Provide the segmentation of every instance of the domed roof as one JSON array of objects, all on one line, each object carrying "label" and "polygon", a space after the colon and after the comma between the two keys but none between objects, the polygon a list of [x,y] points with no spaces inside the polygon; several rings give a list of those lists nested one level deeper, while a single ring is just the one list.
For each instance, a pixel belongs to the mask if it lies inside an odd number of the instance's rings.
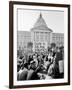
[{"label": "domed roof", "polygon": [[36,30],[34,29],[43,30],[49,30],[47,31],[51,32],[53,31],[49,28],[48,28],[46,23],[42,16],[41,12],[40,15],[38,19],[34,25],[34,27],[30,30]]}]

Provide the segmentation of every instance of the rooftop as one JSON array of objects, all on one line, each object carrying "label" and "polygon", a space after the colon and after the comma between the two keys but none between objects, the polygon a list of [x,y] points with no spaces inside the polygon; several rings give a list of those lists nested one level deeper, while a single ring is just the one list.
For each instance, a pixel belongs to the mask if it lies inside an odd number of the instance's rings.
[{"label": "rooftop", "polygon": [[34,23],[34,27],[30,30],[36,30],[34,29],[43,30],[49,30],[47,31],[51,32],[53,31],[49,28],[48,28],[46,23],[42,16],[41,12],[35,24]]}]

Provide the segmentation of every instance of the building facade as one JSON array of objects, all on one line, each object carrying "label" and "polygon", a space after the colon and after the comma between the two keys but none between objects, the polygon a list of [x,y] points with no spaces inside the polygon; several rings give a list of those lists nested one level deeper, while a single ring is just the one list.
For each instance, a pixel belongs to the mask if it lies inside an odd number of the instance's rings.
[{"label": "building facade", "polygon": [[27,50],[27,46],[28,42],[31,42],[31,32],[25,31],[17,31],[17,50],[21,49],[22,50],[26,51]]},{"label": "building facade", "polygon": [[60,47],[58,46],[63,46],[64,44],[64,34],[62,33],[52,33],[52,43],[56,43],[56,46]]},{"label": "building facade", "polygon": [[51,38],[52,40],[52,30],[49,28],[48,28],[46,23],[42,16],[42,14],[39,15],[41,16],[39,16],[37,21],[31,30],[31,35],[32,39],[31,39],[33,43],[33,51],[39,51],[37,50],[47,49],[47,48],[50,44],[52,42]]},{"label": "building facade", "polygon": [[33,51],[38,51],[41,50],[39,51],[47,49],[47,47],[49,47],[51,43],[55,43],[57,46],[64,45],[64,34],[62,33],[53,33],[53,31],[49,28],[48,27],[44,19],[43,18],[42,14],[40,12],[40,14],[36,22],[33,27],[30,31],[31,32],[25,31],[18,31],[18,49],[20,47],[26,49],[27,51],[27,46],[28,42],[32,42],[33,44]]}]

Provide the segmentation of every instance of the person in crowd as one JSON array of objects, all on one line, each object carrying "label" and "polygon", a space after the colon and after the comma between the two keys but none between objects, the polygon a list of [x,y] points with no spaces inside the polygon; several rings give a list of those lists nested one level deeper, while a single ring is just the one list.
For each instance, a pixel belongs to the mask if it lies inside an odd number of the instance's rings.
[{"label": "person in crowd", "polygon": [[39,54],[37,58],[38,62],[38,65],[41,65],[41,58]]},{"label": "person in crowd", "polygon": [[[36,80],[40,78],[38,77],[36,67],[37,69],[37,65],[35,61],[34,60],[30,62],[30,70],[28,70],[27,79],[28,80]],[[36,71],[35,71],[35,70],[36,70]]]},{"label": "person in crowd", "polygon": [[64,52],[62,47],[58,48],[60,49],[60,53],[59,64],[59,73],[60,75],[59,74],[60,78],[63,78],[64,76]]},{"label": "person in crowd", "polygon": [[50,50],[48,56],[48,60],[50,63],[48,70],[48,75],[52,76],[52,78],[58,78],[59,76],[59,69],[56,59],[56,51],[52,50]]},{"label": "person in crowd", "polygon": [[64,65],[63,67],[64,63],[63,64],[64,60],[63,62],[63,56],[64,56],[62,52],[62,48],[57,47],[59,48],[57,48],[56,57],[56,61],[55,59],[56,63],[57,67],[58,65],[59,77],[59,78],[63,78],[64,74]]},{"label": "person in crowd", "polygon": [[19,59],[19,56],[17,59],[17,72],[19,72],[21,68],[22,59]]},{"label": "person in crowd", "polygon": [[59,78],[59,69],[58,65],[55,60],[55,58],[53,58],[53,62],[50,66],[48,70],[48,75],[49,75],[53,78]]},{"label": "person in crowd", "polygon": [[36,55],[33,55],[33,60],[35,63],[37,68],[38,65],[37,55],[36,57]]},{"label": "person in crowd", "polygon": [[28,72],[28,64],[26,62],[24,65],[17,74],[17,80],[26,80]]},{"label": "person in crowd", "polygon": [[48,70],[51,63],[48,58],[48,57],[49,56],[45,57],[44,64],[46,71]]},{"label": "person in crowd", "polygon": [[31,55],[30,55],[28,57],[28,64],[31,64],[29,63],[33,60],[33,56]]}]

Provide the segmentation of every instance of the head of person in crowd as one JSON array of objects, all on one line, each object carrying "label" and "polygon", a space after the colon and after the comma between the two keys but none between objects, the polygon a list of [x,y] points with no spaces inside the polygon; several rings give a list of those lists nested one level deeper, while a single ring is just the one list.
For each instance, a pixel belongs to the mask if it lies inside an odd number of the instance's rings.
[{"label": "head of person in crowd", "polygon": [[60,50],[58,46],[56,51],[59,52],[60,52]]},{"label": "head of person in crowd", "polygon": [[64,47],[62,46],[58,49],[60,49],[60,52],[64,52]]},{"label": "head of person in crowd", "polygon": [[17,65],[20,65],[21,68],[22,59],[19,59],[18,57],[17,61]]},{"label": "head of person in crowd", "polygon": [[52,63],[53,61],[53,53],[51,49],[50,52],[48,55],[48,61]]},{"label": "head of person in crowd", "polygon": [[41,58],[39,54],[37,58],[40,63],[41,59]]},{"label": "head of person in crowd", "polygon": [[44,62],[45,62],[47,58],[48,57],[44,55],[43,58]]},{"label": "head of person in crowd", "polygon": [[35,63],[36,68],[38,65],[38,60],[36,55],[33,55],[33,60]]},{"label": "head of person in crowd", "polygon": [[24,65],[24,68],[28,69],[28,63],[24,63],[23,67]]},{"label": "head of person in crowd", "polygon": [[33,60],[37,60],[37,55],[35,53],[33,56]]},{"label": "head of person in crowd", "polygon": [[30,62],[30,69],[36,70],[35,69],[37,68],[36,63],[34,60]]},{"label": "head of person in crowd", "polygon": [[36,51],[35,54],[36,58],[38,55]]},{"label": "head of person in crowd", "polygon": [[24,54],[21,54],[19,58],[22,59],[24,56]]},{"label": "head of person in crowd", "polygon": [[27,62],[28,62],[29,65],[31,63],[29,62],[33,60],[33,55],[29,55],[28,58]]},{"label": "head of person in crowd", "polygon": [[48,56],[52,56],[53,54],[52,50],[50,49],[48,53]]}]

